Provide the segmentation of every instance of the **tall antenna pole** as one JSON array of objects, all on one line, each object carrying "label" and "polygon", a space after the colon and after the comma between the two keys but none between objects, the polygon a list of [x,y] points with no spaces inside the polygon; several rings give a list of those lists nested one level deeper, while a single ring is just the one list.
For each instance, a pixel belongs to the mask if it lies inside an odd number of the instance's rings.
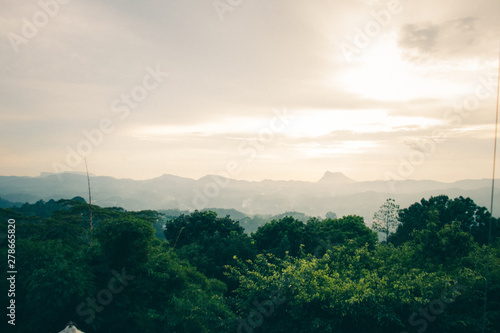
[{"label": "tall antenna pole", "polygon": [[86,158],[85,157],[85,162],[87,177],[88,183],[89,201],[89,214],[90,232],[90,245],[92,248],[92,232],[93,228],[92,213],[92,204],[91,193],[90,180],[87,162]]},{"label": "tall antenna pole", "polygon": [[499,115],[500,93],[500,54],[499,57],[499,69],[497,87],[496,119],[495,124],[495,135],[494,144],[493,165],[492,180],[491,191],[491,196],[490,211],[491,215],[489,223],[488,238],[487,252],[486,265],[485,288],[484,305],[483,314],[483,318],[482,333],[486,332],[485,331],[487,318],[487,302],[488,292],[489,270],[490,261],[491,243],[492,224],[493,216],[494,199],[495,181],[496,159],[497,144],[498,124]]}]

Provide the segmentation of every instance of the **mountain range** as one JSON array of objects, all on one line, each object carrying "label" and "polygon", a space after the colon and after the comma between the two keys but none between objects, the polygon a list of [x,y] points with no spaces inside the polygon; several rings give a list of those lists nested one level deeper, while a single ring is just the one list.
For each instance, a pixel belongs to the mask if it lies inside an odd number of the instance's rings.
[{"label": "mountain range", "polygon": [[[460,196],[469,197],[479,205],[490,208],[491,179],[463,180],[451,183],[424,180],[372,181],[356,181],[341,173],[327,172],[318,182],[265,180],[261,181],[248,181],[231,179],[215,175],[208,175],[197,180],[171,175],[165,175],[147,180],[120,179],[104,176],[90,176],[92,203],[104,207],[120,206],[128,210],[163,209],[200,210],[204,208],[218,208],[235,209],[247,214],[278,214],[287,211],[297,211],[312,216],[323,216],[328,212],[333,212],[340,216],[355,214],[363,217],[370,222],[374,212],[389,198],[393,198],[400,207],[404,208],[424,198],[443,194],[453,198]],[[86,174],[70,173],[50,174],[44,173],[37,177],[0,176],[0,197],[11,202],[35,202],[41,199],[46,201],[50,199],[68,199],[77,196],[88,198],[88,183]],[[496,187],[495,207],[500,205],[500,197]]]}]

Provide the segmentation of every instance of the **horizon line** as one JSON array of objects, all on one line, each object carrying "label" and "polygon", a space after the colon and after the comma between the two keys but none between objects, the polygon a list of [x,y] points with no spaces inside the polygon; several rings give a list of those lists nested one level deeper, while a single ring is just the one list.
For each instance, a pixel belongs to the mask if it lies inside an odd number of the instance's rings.
[{"label": "horizon line", "polygon": [[[94,178],[103,177],[121,180],[145,181],[152,180],[166,176],[170,176],[192,180],[199,181],[207,177],[221,177],[226,179],[230,179],[235,181],[254,182],[274,181],[277,182],[293,182],[316,183],[320,182],[327,174],[339,175],[345,177],[345,179],[354,183],[373,182],[388,182],[393,181],[397,182],[412,181],[430,181],[447,184],[451,184],[462,181],[471,180],[491,180],[491,178],[484,177],[482,178],[465,178],[452,181],[445,181],[427,178],[423,179],[405,178],[389,180],[387,179],[357,180],[352,178],[341,172],[325,171],[323,175],[317,181],[292,179],[274,179],[266,178],[258,180],[240,179],[228,177],[210,173],[198,178],[166,173],[155,177],[149,178],[116,177],[108,175],[98,175],[91,173],[88,174]],[[82,171],[62,171],[60,172],[40,172],[39,176],[19,175],[0,175],[0,177],[36,178],[40,178],[68,174],[77,175],[86,177],[87,173]]]}]

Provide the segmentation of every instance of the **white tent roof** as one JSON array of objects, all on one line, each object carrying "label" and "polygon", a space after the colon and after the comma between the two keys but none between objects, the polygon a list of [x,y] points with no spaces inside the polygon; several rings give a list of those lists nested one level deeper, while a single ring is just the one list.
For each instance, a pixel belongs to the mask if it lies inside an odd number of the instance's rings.
[{"label": "white tent roof", "polygon": [[76,328],[72,322],[70,322],[65,329],[59,332],[60,333],[85,333]]}]

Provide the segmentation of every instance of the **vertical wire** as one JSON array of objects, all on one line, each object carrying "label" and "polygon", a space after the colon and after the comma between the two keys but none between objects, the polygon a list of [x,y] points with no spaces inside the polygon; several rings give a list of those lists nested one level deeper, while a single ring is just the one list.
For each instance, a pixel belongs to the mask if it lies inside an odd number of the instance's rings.
[{"label": "vertical wire", "polygon": [[92,247],[92,234],[93,226],[92,209],[91,190],[90,183],[90,179],[89,175],[87,161],[85,157],[85,163],[87,175],[88,184],[89,200],[89,214],[90,232],[90,247]]},{"label": "vertical wire", "polygon": [[492,224],[493,218],[494,199],[495,181],[496,159],[497,144],[498,124],[499,113],[500,87],[500,54],[499,56],[499,69],[497,87],[496,119],[495,124],[495,136],[494,143],[493,164],[491,194],[490,212],[491,216],[489,220],[487,252],[486,263],[486,269],[484,299],[483,317],[482,332],[484,333],[486,328],[487,314],[488,283],[489,279],[491,243]]}]

